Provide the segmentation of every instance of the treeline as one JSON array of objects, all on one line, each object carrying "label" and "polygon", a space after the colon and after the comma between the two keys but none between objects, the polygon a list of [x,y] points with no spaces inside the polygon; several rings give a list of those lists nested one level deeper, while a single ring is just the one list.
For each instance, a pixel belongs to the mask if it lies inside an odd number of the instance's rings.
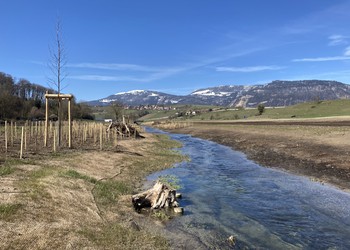
[{"label": "treeline", "polygon": [[[55,91],[37,84],[32,83],[25,79],[21,79],[17,81],[10,75],[0,72],[0,120],[16,119],[17,120],[23,119],[36,120],[41,120],[45,119],[45,96],[47,90],[50,93],[55,93]],[[73,99],[71,105],[72,113],[72,119],[94,119],[90,107],[85,104],[76,103],[75,97]],[[51,100],[50,99],[49,104],[50,109],[49,114],[53,120],[57,115],[57,101]],[[63,115],[66,116],[67,110],[65,102],[63,102]]]}]

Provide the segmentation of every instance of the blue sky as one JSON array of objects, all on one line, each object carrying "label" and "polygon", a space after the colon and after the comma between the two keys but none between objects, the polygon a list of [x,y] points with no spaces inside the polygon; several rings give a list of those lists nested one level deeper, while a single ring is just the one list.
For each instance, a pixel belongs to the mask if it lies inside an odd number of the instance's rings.
[{"label": "blue sky", "polygon": [[220,85],[262,84],[275,80],[325,79],[350,83],[350,1],[338,0],[247,0],[243,1],[225,0],[178,0],[174,1],[154,0],[97,0],[59,0],[0,0],[0,71],[11,75],[17,79],[23,78],[48,87],[48,78],[52,77],[47,65],[50,57],[49,46],[53,46],[57,17],[61,19],[62,30],[67,62],[65,69],[67,76],[63,83],[65,93],[72,93],[80,100],[90,100],[99,99],[115,93],[138,89],[156,90],[174,94],[187,94],[197,89]]}]

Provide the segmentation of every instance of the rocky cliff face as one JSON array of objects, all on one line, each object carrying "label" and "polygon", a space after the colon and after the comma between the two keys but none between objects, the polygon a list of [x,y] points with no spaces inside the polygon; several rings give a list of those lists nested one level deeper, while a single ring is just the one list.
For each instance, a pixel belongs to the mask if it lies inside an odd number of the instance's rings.
[{"label": "rocky cliff face", "polygon": [[180,96],[172,95],[155,91],[137,90],[115,94],[96,101],[89,102],[90,105],[107,105],[111,102],[116,101],[120,102],[126,105],[162,105],[185,104],[191,104],[214,105],[236,107],[256,107],[260,102],[267,106],[275,107],[280,106],[287,106],[303,102],[318,100],[324,100],[345,99],[350,98],[350,85],[334,81],[314,80],[303,80],[301,81],[276,81],[263,85],[253,85],[249,86],[237,85],[227,85],[201,89],[197,90],[186,96]]},{"label": "rocky cliff face", "polygon": [[[323,100],[346,99],[350,97],[350,85],[344,84],[339,82],[331,81],[308,80],[306,81],[275,81],[265,85],[259,86],[255,86],[246,92],[245,92],[243,97],[247,99],[245,106],[250,107],[255,107],[258,103],[263,103],[267,106],[286,106],[293,105],[298,103],[316,100]],[[237,106],[238,102],[242,99],[240,96],[236,101],[230,104],[232,106]]]}]

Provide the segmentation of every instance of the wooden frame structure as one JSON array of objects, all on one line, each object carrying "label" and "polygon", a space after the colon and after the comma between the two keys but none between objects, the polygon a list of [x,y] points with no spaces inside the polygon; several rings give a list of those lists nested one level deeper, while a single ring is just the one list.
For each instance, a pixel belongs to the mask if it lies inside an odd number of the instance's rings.
[{"label": "wooden frame structure", "polygon": [[69,94],[48,94],[48,91],[45,95],[46,108],[45,117],[45,131],[44,146],[47,147],[48,136],[49,116],[48,117],[49,112],[49,108],[48,99],[57,99],[61,100],[68,99],[68,123],[69,129],[68,138],[68,145],[70,149],[72,146],[72,130],[71,111],[71,100],[73,97],[73,95]]}]

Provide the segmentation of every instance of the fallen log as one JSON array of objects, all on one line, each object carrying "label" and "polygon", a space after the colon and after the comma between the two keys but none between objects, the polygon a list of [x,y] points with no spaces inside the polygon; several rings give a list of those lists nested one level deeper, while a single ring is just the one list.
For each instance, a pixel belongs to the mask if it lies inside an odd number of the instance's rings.
[{"label": "fallen log", "polygon": [[157,209],[171,207],[177,207],[180,205],[177,201],[176,194],[176,190],[170,188],[165,184],[158,181],[157,181],[153,187],[153,188],[138,194],[132,196],[132,202],[135,209],[135,210],[139,211],[143,208],[149,207],[152,209]]}]

